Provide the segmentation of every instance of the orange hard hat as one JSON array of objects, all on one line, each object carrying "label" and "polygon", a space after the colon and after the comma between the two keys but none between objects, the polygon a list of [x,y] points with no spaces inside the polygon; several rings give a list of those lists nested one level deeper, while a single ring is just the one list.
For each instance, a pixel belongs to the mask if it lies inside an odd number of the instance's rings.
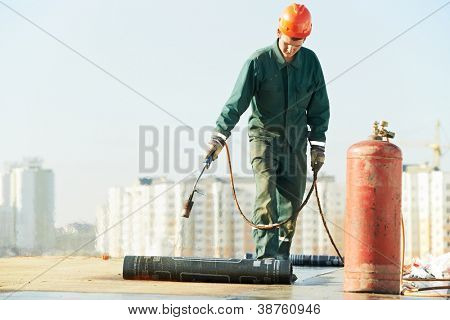
[{"label": "orange hard hat", "polygon": [[282,14],[279,19],[279,28],[280,32],[290,37],[295,38],[305,38],[310,35],[312,27],[311,19],[311,15],[308,9],[303,5],[293,3],[284,9]]}]

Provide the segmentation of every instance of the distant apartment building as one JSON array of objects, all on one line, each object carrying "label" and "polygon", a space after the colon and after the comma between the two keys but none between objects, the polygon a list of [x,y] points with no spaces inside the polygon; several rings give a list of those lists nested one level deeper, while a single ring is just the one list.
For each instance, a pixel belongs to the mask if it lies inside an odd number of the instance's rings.
[{"label": "distant apartment building", "polygon": [[[206,177],[201,180],[198,188],[201,193],[196,193],[194,199],[195,204],[188,219],[181,217],[184,200],[188,198],[195,180],[191,178],[178,184],[164,179],[141,179],[139,184],[129,187],[116,187],[109,190],[107,203],[97,209],[97,237],[96,248],[99,253],[105,253],[117,258],[126,255],[160,255],[183,256],[232,257],[244,257],[246,252],[254,252],[254,246],[251,234],[252,228],[244,221],[236,207],[228,179]],[[315,202],[311,201],[299,218],[299,222],[292,252],[315,254],[335,254],[323,227],[321,220],[315,206]],[[343,215],[343,207],[342,190],[332,177],[321,177],[318,186],[329,227],[338,245],[342,245],[343,233],[342,229]],[[235,177],[235,185],[239,204],[244,214],[251,219],[255,194],[255,185],[252,177]]]},{"label": "distant apartment building", "polygon": [[109,189],[107,203],[97,208],[97,231],[96,250],[101,253],[108,254],[114,257],[120,257],[126,255],[142,255],[146,254],[163,255],[173,255],[175,241],[176,216],[180,216],[181,210],[181,204],[177,213],[175,211],[175,203],[183,199],[178,195],[179,189],[170,182],[163,179],[142,179],[138,185],[127,187],[115,187]]},{"label": "distant apartment building", "polygon": [[413,257],[424,257],[428,254],[439,255],[450,251],[450,173],[437,170],[425,165],[405,165],[404,168],[402,186],[402,210],[405,227],[405,258],[409,259]]},{"label": "distant apartment building", "polygon": [[46,252],[53,249],[55,241],[54,214],[54,175],[52,170],[43,169],[39,160],[31,159],[21,164],[12,166],[2,173],[0,183],[0,227],[1,231],[0,240],[0,247],[2,251],[11,250],[18,254],[38,254]]}]

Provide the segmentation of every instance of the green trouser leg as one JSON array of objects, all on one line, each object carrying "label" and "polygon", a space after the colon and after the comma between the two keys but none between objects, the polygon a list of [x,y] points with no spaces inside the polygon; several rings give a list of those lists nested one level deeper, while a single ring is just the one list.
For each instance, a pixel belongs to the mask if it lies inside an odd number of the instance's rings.
[{"label": "green trouser leg", "polygon": [[[282,138],[252,137],[250,143],[250,150],[256,185],[256,196],[252,222],[256,224],[268,224],[282,221],[292,216],[299,207],[304,193],[306,181],[306,140],[302,149],[294,152]],[[273,258],[288,259],[291,243],[295,230],[295,221],[290,221],[279,229],[265,230],[253,229],[252,234],[255,242],[257,258]]]},{"label": "green trouser leg", "polygon": [[[303,198],[306,185],[306,172],[307,168],[306,147],[306,140],[301,149],[293,151],[288,147],[287,153],[281,157],[277,178],[277,194],[278,216],[279,221],[283,221],[289,218],[293,215],[297,213],[300,208]],[[279,246],[276,258],[285,260],[289,259],[290,250],[295,231],[296,223],[297,219],[288,222],[279,228]]]},{"label": "green trouser leg", "polygon": [[[267,225],[277,221],[276,184],[276,176],[277,158],[273,151],[273,138],[267,138],[255,137],[250,139],[250,154],[256,186],[256,195],[252,220],[253,224],[262,224]],[[255,244],[257,258],[275,258],[278,250],[279,229],[265,230],[252,229],[252,234]]]}]

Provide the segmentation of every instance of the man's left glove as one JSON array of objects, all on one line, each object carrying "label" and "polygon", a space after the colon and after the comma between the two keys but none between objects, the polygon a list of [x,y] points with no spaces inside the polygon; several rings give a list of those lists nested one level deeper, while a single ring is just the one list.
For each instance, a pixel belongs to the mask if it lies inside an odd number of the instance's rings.
[{"label": "man's left glove", "polygon": [[325,147],[323,146],[316,145],[312,145],[310,150],[311,154],[311,167],[314,173],[318,173],[320,169],[324,163],[325,159]]},{"label": "man's left glove", "polygon": [[217,159],[219,154],[223,148],[225,144],[226,136],[223,135],[217,132],[214,132],[212,136],[209,142],[208,141],[209,148],[207,152],[206,157],[207,159],[210,155],[211,156],[213,161]]}]

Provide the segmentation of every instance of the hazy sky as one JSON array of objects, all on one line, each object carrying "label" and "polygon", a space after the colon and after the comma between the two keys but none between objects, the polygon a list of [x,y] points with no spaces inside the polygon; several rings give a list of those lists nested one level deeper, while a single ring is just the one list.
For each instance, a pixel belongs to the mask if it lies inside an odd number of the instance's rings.
[{"label": "hazy sky", "polygon": [[[38,25],[168,111],[196,130],[203,126],[212,126],[229,94],[245,59],[257,49],[269,45],[274,41],[278,17],[284,6],[292,1],[91,1],[0,1],[0,162],[20,160],[25,156],[41,156],[45,161],[45,166],[54,170],[56,178],[56,221],[58,225],[74,221],[95,222],[95,206],[105,201],[107,189],[112,186],[129,185],[139,176],[138,157],[139,125],[168,127],[171,135],[180,123],[90,64],[2,4],[7,4]],[[350,145],[368,137],[373,120],[388,120],[403,150],[405,163],[431,162],[431,150],[425,145],[433,140],[435,120],[440,119],[443,129],[441,136],[443,144],[450,144],[450,4],[330,84],[328,88],[332,114],[327,139],[327,157],[324,171],[334,175],[344,184],[346,151]],[[327,81],[331,80],[363,58],[447,2],[445,1],[304,1],[312,13],[314,30],[304,45],[318,54]],[[184,142],[179,148],[194,148],[196,156],[202,152],[197,140]],[[233,155],[236,163],[247,161],[247,157],[235,149]],[[165,161],[162,148],[170,146],[172,152],[177,146],[172,143],[164,145],[161,141],[160,164]],[[443,168],[450,170],[450,156],[443,157]],[[170,176],[175,179],[184,177],[171,169]],[[245,127],[248,116],[244,115],[239,125]],[[225,167],[223,156],[218,165],[219,169]],[[173,168],[173,163],[167,160],[167,167]]]}]

